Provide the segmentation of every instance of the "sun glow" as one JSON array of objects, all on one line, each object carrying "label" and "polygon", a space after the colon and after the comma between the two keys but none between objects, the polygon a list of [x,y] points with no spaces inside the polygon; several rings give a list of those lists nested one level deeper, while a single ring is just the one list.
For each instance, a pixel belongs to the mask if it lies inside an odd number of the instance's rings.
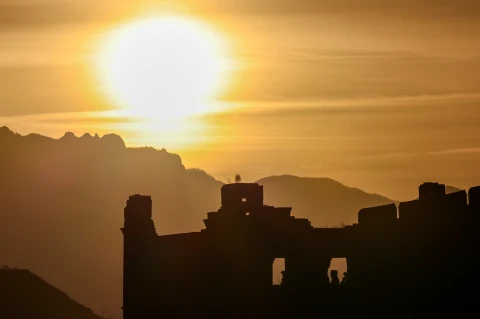
[{"label": "sun glow", "polygon": [[224,86],[230,66],[225,40],[216,32],[203,23],[191,19],[176,17],[149,17],[121,25],[106,33],[102,39],[95,60],[95,67],[101,90],[113,105],[135,112],[145,117],[166,119],[179,118],[206,113],[212,111],[213,101]]}]

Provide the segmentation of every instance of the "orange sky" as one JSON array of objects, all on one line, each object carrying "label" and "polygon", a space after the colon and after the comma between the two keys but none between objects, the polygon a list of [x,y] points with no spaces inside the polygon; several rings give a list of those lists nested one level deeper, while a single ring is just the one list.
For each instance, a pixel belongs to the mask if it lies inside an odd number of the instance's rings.
[{"label": "orange sky", "polygon": [[[268,175],[289,173],[304,176],[332,177],[348,185],[401,200],[413,198],[421,181],[433,180],[464,188],[480,183],[480,174],[476,168],[480,162],[480,54],[480,3],[473,0],[372,0],[230,1],[226,0],[154,1],[117,0],[114,7],[111,2],[60,0],[5,0],[0,2],[0,123],[22,134],[33,132],[58,137],[68,130],[78,134],[115,132],[123,136],[129,145],[151,145],[179,153],[187,167],[200,167],[222,181],[238,172],[248,181]],[[232,58],[238,66],[230,76],[231,85],[217,101],[226,111],[183,120],[181,131],[143,125],[132,119],[97,112],[119,108],[103,98],[93,83],[85,57],[90,53],[92,39],[116,23],[136,18],[141,14],[152,10],[172,12],[197,18],[209,24],[230,40]]]}]

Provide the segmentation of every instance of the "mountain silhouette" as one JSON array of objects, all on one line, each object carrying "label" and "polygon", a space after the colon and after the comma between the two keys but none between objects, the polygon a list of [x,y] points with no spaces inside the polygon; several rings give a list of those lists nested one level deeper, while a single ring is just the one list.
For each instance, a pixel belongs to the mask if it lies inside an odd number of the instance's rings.
[{"label": "mountain silhouette", "polygon": [[49,284],[39,277],[27,270],[17,269],[9,269],[5,267],[0,269],[0,318],[44,319],[100,319],[102,318],[94,314],[92,310],[80,304],[72,299],[65,293]]},{"label": "mountain silhouette", "polygon": [[446,185],[445,189],[447,194],[455,193],[464,190],[459,188],[458,188],[454,186],[452,186]]},{"label": "mountain silhouette", "polygon": [[[102,136],[86,134],[79,137],[70,132],[58,139],[32,134],[22,136],[5,127],[0,127],[0,256],[0,264],[7,264],[13,267],[29,269],[69,294],[73,298],[99,312],[105,310],[106,314],[120,318],[122,287],[122,236],[120,230],[123,224],[123,209],[129,196],[137,193],[151,195],[154,203],[153,212],[157,233],[162,234],[197,231],[204,227],[203,220],[208,212],[217,210],[220,206],[220,190],[222,183],[200,169],[186,169],[178,155],[150,147],[128,148],[120,136],[112,134]],[[302,218],[309,218],[314,226],[338,226],[342,223],[351,223],[356,221],[357,212],[363,207],[381,205],[392,201],[379,195],[369,194],[327,178],[306,178],[284,175],[264,178],[257,182],[264,186],[266,204],[293,207],[293,215]]]},{"label": "mountain silhouette", "polygon": [[358,211],[362,208],[392,203],[392,200],[376,194],[370,194],[356,188],[348,187],[330,178],[308,178],[289,175],[267,177],[259,180],[256,182],[264,186],[264,199],[266,203],[276,206],[284,206],[293,207],[292,211],[292,215],[310,219],[313,226],[320,227],[334,227],[343,224],[351,224],[356,223]]}]

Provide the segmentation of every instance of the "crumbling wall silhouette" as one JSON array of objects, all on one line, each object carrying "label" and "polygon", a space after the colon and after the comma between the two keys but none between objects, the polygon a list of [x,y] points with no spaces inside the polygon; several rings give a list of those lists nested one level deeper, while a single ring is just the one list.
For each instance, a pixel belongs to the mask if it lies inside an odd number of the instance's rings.
[{"label": "crumbling wall silhouette", "polygon": [[[419,188],[419,199],[412,201],[386,205],[362,209],[358,214],[358,223],[341,228],[313,228],[308,220],[291,216],[291,207],[271,207],[263,204],[263,187],[257,184],[236,183],[222,186],[222,205],[218,211],[208,213],[204,223],[206,227],[199,232],[158,236],[151,218],[152,201],[150,197],[137,195],[131,196],[125,209],[124,244],[124,318],[187,317],[203,315],[211,317],[270,317],[293,317],[310,316],[321,308],[324,314],[329,311],[345,313],[383,307],[413,309],[422,305],[432,307],[474,303],[473,296],[461,294],[471,284],[478,284],[478,279],[458,278],[458,264],[464,265],[464,272],[474,274],[478,266],[478,231],[480,187],[471,188],[468,194],[464,191],[445,195],[445,186],[437,183],[424,183]],[[330,285],[328,274],[331,258],[346,258],[348,281],[341,285]],[[281,287],[272,284],[272,265],[275,258],[286,258]]]}]

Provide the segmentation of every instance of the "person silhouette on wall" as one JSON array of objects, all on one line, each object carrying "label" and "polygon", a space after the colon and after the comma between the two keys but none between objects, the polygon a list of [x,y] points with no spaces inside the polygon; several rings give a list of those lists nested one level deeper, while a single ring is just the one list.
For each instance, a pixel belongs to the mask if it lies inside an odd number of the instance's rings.
[{"label": "person silhouette on wall", "polygon": [[341,283],[343,285],[347,283],[347,272],[345,272],[344,271],[343,276]]},{"label": "person silhouette on wall", "polygon": [[338,271],[336,270],[331,270],[331,283],[332,285],[336,285],[340,284],[340,282],[338,276]]},{"label": "person silhouette on wall", "polygon": [[285,285],[286,281],[285,278],[286,280],[286,271],[284,270],[282,271],[281,272],[282,277],[281,281],[281,285]]}]

